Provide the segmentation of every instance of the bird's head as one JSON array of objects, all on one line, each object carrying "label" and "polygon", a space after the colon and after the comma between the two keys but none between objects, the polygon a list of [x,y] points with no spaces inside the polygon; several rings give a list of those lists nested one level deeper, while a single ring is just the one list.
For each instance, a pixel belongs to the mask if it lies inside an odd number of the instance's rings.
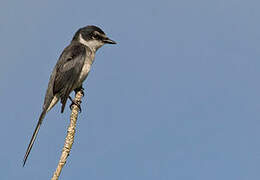
[{"label": "bird's head", "polygon": [[116,44],[116,42],[108,38],[106,35],[99,27],[91,25],[92,26],[87,26],[79,29],[75,34],[72,40],[73,41],[77,41],[87,46],[93,50],[95,51],[105,44]]}]

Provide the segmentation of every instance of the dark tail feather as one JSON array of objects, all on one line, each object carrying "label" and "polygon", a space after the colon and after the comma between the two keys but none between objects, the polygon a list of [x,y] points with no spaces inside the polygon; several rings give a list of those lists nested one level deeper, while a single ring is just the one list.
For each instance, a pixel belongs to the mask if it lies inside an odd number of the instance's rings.
[{"label": "dark tail feather", "polygon": [[68,97],[62,97],[61,100],[62,105],[61,109],[61,113],[63,113],[65,108]]},{"label": "dark tail feather", "polygon": [[43,120],[46,114],[46,110],[43,110],[43,111],[40,116],[36,127],[32,136],[30,142],[26,151],[26,153],[23,160],[23,166],[24,166],[29,155],[35,140],[38,133]]}]

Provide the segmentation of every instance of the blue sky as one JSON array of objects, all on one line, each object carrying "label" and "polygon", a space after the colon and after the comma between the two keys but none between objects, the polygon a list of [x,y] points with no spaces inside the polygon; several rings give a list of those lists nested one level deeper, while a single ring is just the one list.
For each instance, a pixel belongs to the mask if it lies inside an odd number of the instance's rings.
[{"label": "blue sky", "polygon": [[119,43],[115,45],[106,45],[97,52],[96,60],[84,86],[86,95],[83,99],[82,112],[79,117],[75,140],[71,153],[59,179],[67,180],[75,178],[98,180],[102,179],[181,180],[204,180],[234,179],[238,180],[259,179],[260,153],[260,120],[260,87],[259,83],[260,51],[259,1],[253,0],[244,1],[240,0],[208,0],[140,1],[136,0],[128,1],[111,0],[107,1],[34,1],[30,0],[16,1],[2,0],[0,9],[1,57],[0,65],[1,127],[0,180],[19,179],[50,179],[57,165],[69,121],[70,110],[67,106],[64,114],[60,114],[60,104],[47,114],[26,165],[22,169],[22,160],[40,113],[50,74],[63,48],[68,45],[74,33],[78,28],[91,24],[98,25],[113,39]]}]

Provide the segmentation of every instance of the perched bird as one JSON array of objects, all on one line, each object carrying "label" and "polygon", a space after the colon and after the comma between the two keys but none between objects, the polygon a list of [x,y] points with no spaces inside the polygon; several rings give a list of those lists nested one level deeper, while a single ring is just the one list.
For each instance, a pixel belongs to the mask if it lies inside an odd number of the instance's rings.
[{"label": "perched bird", "polygon": [[83,89],[82,86],[83,81],[87,78],[89,72],[92,64],[94,60],[96,51],[105,44],[116,44],[116,42],[108,38],[104,32],[98,27],[92,25],[81,28],[76,32],[71,42],[63,51],[56,64],[50,77],[44,101],[42,112],[40,116],[36,127],[32,136],[25,155],[23,162],[23,167],[25,164],[27,159],[35,140],[43,120],[47,112],[53,108],[56,103],[60,100],[62,105],[61,109],[61,113],[63,113],[66,103],[68,98],[72,100],[69,95],[72,91],[76,92]]}]

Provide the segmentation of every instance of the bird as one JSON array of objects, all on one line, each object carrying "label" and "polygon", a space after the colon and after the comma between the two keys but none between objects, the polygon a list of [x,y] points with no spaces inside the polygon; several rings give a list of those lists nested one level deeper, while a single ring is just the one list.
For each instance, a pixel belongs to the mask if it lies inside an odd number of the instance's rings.
[{"label": "bird", "polygon": [[97,50],[105,44],[116,44],[116,42],[107,37],[103,30],[98,27],[94,25],[88,25],[77,30],[72,39],[69,45],[64,49],[59,58],[53,70],[49,80],[48,87],[46,92],[42,109],[41,113],[27,149],[23,161],[23,168],[25,164],[29,155],[38,133],[43,120],[47,112],[51,110],[57,103],[60,99],[61,105],[61,113],[63,113],[65,108],[66,103],[68,98],[81,109],[79,105],[71,99],[70,94],[73,91],[83,91],[82,84],[87,77],[94,61]]}]

